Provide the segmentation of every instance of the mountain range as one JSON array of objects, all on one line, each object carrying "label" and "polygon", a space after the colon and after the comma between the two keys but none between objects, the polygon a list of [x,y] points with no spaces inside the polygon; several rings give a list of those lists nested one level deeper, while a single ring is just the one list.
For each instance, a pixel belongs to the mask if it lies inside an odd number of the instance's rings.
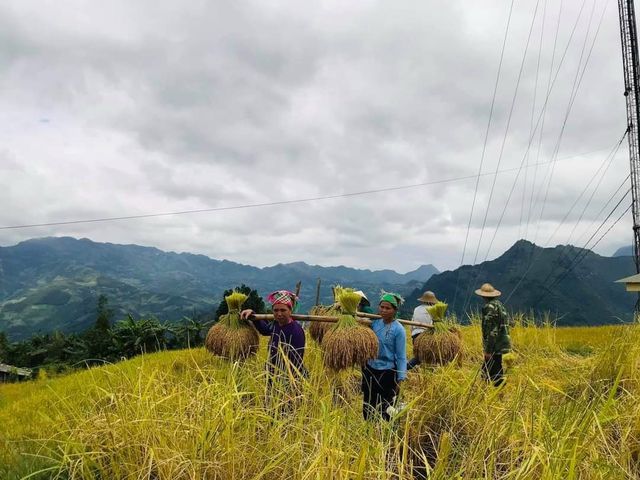
[{"label": "mountain range", "polygon": [[612,256],[614,257],[625,256],[632,256],[633,254],[633,246],[631,245],[627,245],[629,246],[624,246],[617,249]]},{"label": "mountain range", "polygon": [[403,275],[392,270],[361,270],[343,266],[325,267],[298,262],[262,268],[186,253],[165,252],[156,248],[133,245],[119,245],[65,237],[50,237],[29,240],[10,247],[0,247],[0,329],[12,339],[22,339],[34,333],[58,330],[66,332],[82,331],[94,323],[98,295],[106,295],[117,320],[129,313],[135,316],[153,315],[162,320],[175,321],[186,315],[210,315],[215,311],[224,291],[243,283],[257,289],[261,296],[280,288],[294,290],[297,282],[302,282],[300,311],[307,311],[315,302],[317,280],[322,279],[320,302],[325,303],[332,301],[331,284],[356,285],[370,296],[375,296],[382,288],[407,294],[439,271],[432,265],[425,265]]},{"label": "mountain range", "polygon": [[501,299],[509,310],[516,312],[533,312],[538,316],[548,315],[550,319],[560,325],[600,325],[632,320],[637,295],[626,292],[623,284],[613,283],[619,279],[636,273],[631,256],[603,257],[591,251],[568,245],[562,245],[551,248],[543,248],[521,239],[497,259],[472,266],[466,265],[452,271],[447,271],[433,276],[420,288],[415,289],[407,298],[407,306],[415,305],[423,290],[432,290],[438,298],[449,303],[449,310],[464,320],[469,312],[481,308],[482,300],[472,292],[487,281],[503,293]]},{"label": "mountain range", "polygon": [[263,295],[280,288],[294,290],[297,282],[302,282],[300,311],[305,312],[315,303],[316,281],[321,278],[320,303],[332,302],[331,286],[337,284],[357,287],[374,299],[381,289],[403,293],[407,300],[404,314],[409,314],[423,291],[432,290],[464,321],[468,313],[479,308],[482,301],[472,292],[487,281],[503,292],[502,299],[509,310],[516,312],[534,312],[538,317],[546,314],[559,325],[597,325],[631,320],[636,297],[613,281],[635,273],[632,258],[618,252],[611,258],[569,245],[543,248],[525,240],[518,241],[500,257],[474,266],[466,265],[452,271],[439,272],[433,265],[425,265],[404,275],[391,270],[362,270],[343,266],[325,267],[298,262],[262,268],[186,253],[165,252],[156,248],[133,245],[119,245],[63,236],[28,240],[12,247],[0,247],[0,330],[15,340],[42,333],[58,330],[66,332],[82,331],[94,323],[98,295],[106,295],[117,320],[129,313],[136,317],[151,315],[166,321],[178,321],[184,316],[211,318],[221,299],[223,291],[245,283]]}]

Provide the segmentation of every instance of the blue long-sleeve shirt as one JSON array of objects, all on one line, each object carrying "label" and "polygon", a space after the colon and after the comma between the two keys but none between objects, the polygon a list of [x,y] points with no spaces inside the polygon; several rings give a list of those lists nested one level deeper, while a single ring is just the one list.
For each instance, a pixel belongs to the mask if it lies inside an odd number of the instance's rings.
[{"label": "blue long-sleeve shirt", "polygon": [[382,319],[377,319],[372,322],[371,327],[378,338],[379,344],[379,350],[378,357],[374,360],[369,360],[367,365],[377,370],[383,370],[392,369],[397,371],[397,380],[405,380],[407,369],[406,346],[406,333],[404,327],[396,320],[386,325]]},{"label": "blue long-sleeve shirt", "polygon": [[305,372],[303,364],[303,359],[305,347],[305,335],[304,331],[298,322],[294,320],[286,325],[282,326],[277,322],[268,322],[260,320],[253,322],[259,333],[265,336],[270,336],[268,365],[272,372],[274,367],[283,368],[283,363],[280,357],[279,349],[281,348],[291,365],[301,373]]}]

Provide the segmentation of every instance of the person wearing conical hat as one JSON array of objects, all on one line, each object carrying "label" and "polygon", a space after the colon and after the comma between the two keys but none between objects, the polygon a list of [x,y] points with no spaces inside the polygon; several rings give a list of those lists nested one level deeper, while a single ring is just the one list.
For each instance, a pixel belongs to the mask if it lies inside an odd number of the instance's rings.
[{"label": "person wearing conical hat", "polygon": [[478,289],[474,292],[484,299],[485,303],[481,312],[481,319],[482,339],[484,356],[483,371],[483,375],[486,380],[496,386],[503,384],[504,380],[504,372],[502,364],[502,355],[511,351],[511,345],[507,314],[505,307],[497,298],[502,294],[489,283],[485,283]]},{"label": "person wearing conical hat", "polygon": [[[433,325],[433,321],[426,307],[437,304],[438,300],[432,291],[425,291],[419,299],[417,300],[422,303],[416,307],[413,312],[412,321],[425,324],[426,326]],[[411,332],[412,342],[415,347],[415,342],[418,335],[424,332],[425,328],[415,326],[411,326]],[[419,365],[420,361],[415,356],[407,363],[407,370],[410,370]]]},{"label": "person wearing conical hat", "polygon": [[361,290],[357,290],[355,293],[359,294],[361,298],[360,302],[358,306],[358,311],[361,312],[373,314],[374,312],[372,308],[371,309],[371,304],[365,293]]}]

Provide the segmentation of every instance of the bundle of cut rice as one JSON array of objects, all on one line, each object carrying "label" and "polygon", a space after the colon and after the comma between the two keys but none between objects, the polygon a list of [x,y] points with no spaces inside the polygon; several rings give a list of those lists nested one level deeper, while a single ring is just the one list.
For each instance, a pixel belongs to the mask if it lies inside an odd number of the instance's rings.
[{"label": "bundle of cut rice", "polygon": [[[320,345],[322,345],[322,341],[326,332],[336,326],[332,323],[328,322],[310,321],[309,332],[311,337]],[[329,306],[317,305],[311,308],[309,312],[310,315],[327,316],[338,316],[340,312],[339,308],[336,304]]]},{"label": "bundle of cut rice", "polygon": [[240,292],[235,291],[225,298],[229,311],[226,315],[221,315],[217,323],[210,328],[205,341],[205,347],[213,354],[221,356],[230,360],[243,359],[257,352],[259,341],[259,336],[255,328],[245,320],[240,319],[240,309],[248,297],[244,294]]},{"label": "bundle of cut rice", "polygon": [[421,333],[416,340],[414,346],[414,353],[421,363],[436,365],[443,365],[448,363],[459,357],[462,352],[462,339],[460,330],[456,326],[445,321],[444,318],[448,304],[440,302],[426,308],[433,319],[434,328]]},{"label": "bundle of cut rice", "polygon": [[322,343],[324,350],[324,363],[327,368],[336,371],[345,369],[354,366],[363,366],[368,360],[376,358],[378,354],[378,338],[372,330],[357,323],[355,316],[361,296],[352,289],[336,287],[336,297],[340,305],[341,312],[338,316],[339,320],[330,330],[325,333]]}]

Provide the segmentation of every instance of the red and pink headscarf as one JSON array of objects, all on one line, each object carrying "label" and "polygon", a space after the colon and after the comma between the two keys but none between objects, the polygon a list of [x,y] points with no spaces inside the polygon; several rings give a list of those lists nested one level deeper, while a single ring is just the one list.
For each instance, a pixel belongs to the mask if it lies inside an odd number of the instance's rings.
[{"label": "red and pink headscarf", "polygon": [[279,290],[269,294],[267,297],[267,301],[272,305],[281,304],[288,306],[292,310],[293,310],[298,299],[296,295],[290,291],[284,290]]}]

